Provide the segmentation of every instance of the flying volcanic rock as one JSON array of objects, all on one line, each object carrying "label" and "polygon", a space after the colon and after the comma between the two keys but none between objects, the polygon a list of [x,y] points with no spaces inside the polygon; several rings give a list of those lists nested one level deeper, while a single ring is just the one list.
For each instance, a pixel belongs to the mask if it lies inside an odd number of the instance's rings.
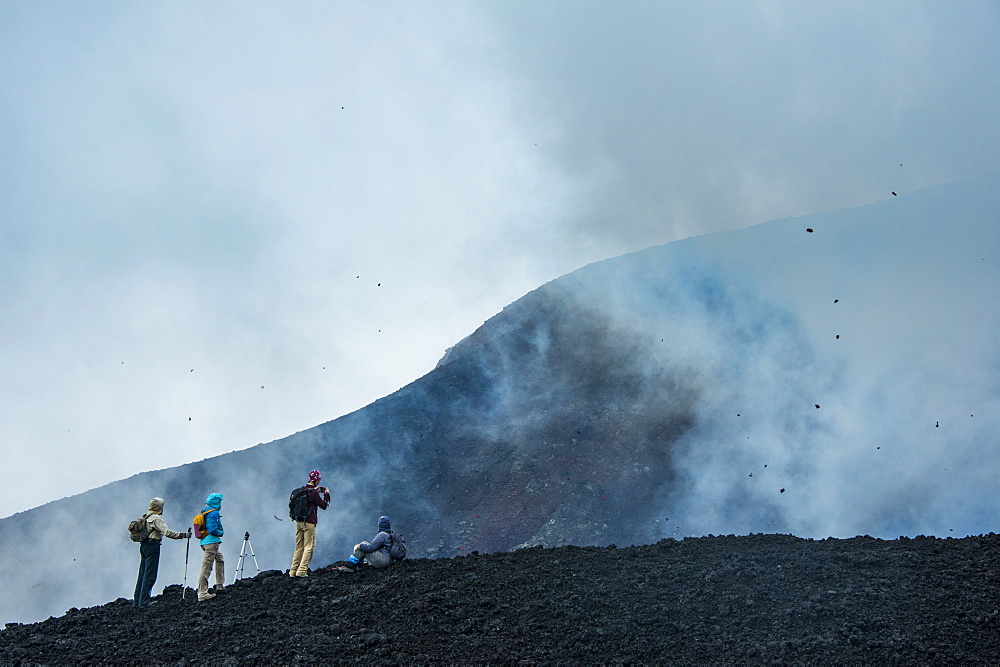
[{"label": "flying volcanic rock", "polygon": [[[321,469],[334,501],[319,517],[316,567],[346,557],[356,542],[373,537],[378,516],[389,514],[415,558],[504,551],[520,546],[639,544],[689,535],[782,531],[807,537],[988,532],[1000,508],[994,485],[1000,471],[997,348],[1000,300],[979,298],[985,285],[1000,285],[999,180],[992,176],[916,192],[874,205],[689,239],[592,264],[526,294],[449,350],[431,373],[359,411],[273,442],[178,467],[145,473],[0,520],[0,622],[29,621],[132,594],[139,554],[124,530],[155,495],[166,499],[164,516],[171,529],[185,529],[209,492],[226,493],[224,555],[232,578],[246,531],[261,569],[288,569],[293,545],[291,522],[282,521],[290,492],[313,469]],[[185,543],[165,540],[156,591],[183,578]],[[948,429],[926,429],[927,415],[953,415]],[[801,234],[805,224],[823,234]]]}]

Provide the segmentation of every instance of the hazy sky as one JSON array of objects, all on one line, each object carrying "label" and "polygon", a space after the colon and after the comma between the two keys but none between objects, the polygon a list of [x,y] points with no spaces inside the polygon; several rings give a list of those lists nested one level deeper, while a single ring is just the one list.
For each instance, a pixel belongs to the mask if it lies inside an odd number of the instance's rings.
[{"label": "hazy sky", "polygon": [[995,2],[432,2],[414,3],[256,2],[0,2],[0,517],[146,470],[172,466],[282,437],[357,409],[430,371],[443,352],[507,304],[544,282],[593,261],[684,237],[878,201],[897,193],[995,171],[1000,163],[1000,5]]}]

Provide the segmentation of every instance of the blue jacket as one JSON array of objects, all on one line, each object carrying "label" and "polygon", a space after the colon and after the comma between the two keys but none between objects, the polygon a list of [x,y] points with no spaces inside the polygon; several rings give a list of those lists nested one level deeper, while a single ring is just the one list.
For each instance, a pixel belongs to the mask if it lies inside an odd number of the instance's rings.
[{"label": "blue jacket", "polygon": [[380,550],[389,553],[389,534],[381,530],[371,541],[364,541],[358,544],[359,550],[365,553],[369,553]]},{"label": "blue jacket", "polygon": [[389,555],[390,537],[388,533],[391,528],[389,517],[383,516],[379,520],[378,525],[379,533],[370,541],[361,542],[358,546],[360,550],[365,553],[369,553],[380,550]]},{"label": "blue jacket", "polygon": [[211,493],[206,500],[206,506],[203,511],[215,510],[206,514],[206,527],[208,534],[199,541],[201,545],[221,543],[224,532],[220,514],[223,495],[218,493]]}]

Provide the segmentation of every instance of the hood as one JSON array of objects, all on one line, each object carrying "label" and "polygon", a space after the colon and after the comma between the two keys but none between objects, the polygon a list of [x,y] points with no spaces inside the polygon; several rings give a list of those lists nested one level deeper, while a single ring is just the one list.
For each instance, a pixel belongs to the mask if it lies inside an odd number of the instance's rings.
[{"label": "hood", "polygon": [[164,503],[164,499],[157,497],[155,497],[150,500],[149,505],[148,512],[152,514],[162,514]]},{"label": "hood", "polygon": [[379,517],[378,526],[378,530],[384,532],[390,530],[391,526],[389,517],[385,516]]},{"label": "hood", "polygon": [[206,507],[218,510],[221,509],[221,506],[223,498],[223,494],[217,493],[211,493],[206,500]]}]

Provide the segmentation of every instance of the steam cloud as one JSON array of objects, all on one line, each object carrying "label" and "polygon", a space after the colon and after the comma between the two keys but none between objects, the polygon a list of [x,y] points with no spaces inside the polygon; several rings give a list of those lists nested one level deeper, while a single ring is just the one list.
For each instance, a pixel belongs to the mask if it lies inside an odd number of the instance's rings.
[{"label": "steam cloud", "polygon": [[[312,467],[321,468],[335,502],[320,518],[317,566],[342,557],[357,540],[372,536],[378,515],[389,514],[417,557],[446,557],[466,551],[508,549],[523,545],[637,543],[707,533],[789,532],[806,537],[919,534],[962,535],[993,531],[1000,506],[994,487],[1000,468],[997,337],[1000,303],[978,299],[982,285],[1000,285],[1000,244],[997,237],[998,177],[992,176],[926,190],[860,209],[769,223],[740,231],[693,238],[584,267],[527,294],[450,350],[432,373],[357,412],[278,441],[175,468],[143,474],[1,520],[3,620],[26,621],[131,593],[138,559],[123,529],[153,495],[167,498],[167,524],[181,529],[212,490],[226,493],[224,551],[232,577],[243,531],[248,530],[262,569],[287,569],[292,532],[285,514],[288,493]],[[166,542],[157,586],[181,580],[183,543]]]}]

